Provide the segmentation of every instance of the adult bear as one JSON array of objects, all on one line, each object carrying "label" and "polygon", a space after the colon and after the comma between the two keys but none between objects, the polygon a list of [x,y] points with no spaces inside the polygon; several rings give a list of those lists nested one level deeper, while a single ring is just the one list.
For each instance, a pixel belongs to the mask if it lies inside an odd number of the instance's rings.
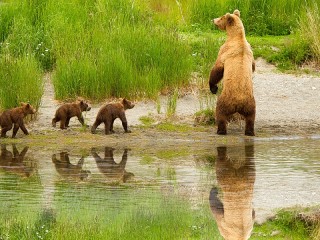
[{"label": "adult bear", "polygon": [[222,135],[228,134],[226,126],[228,120],[233,114],[238,113],[245,118],[245,135],[254,136],[254,127],[256,108],[253,92],[252,76],[255,69],[254,57],[250,45],[246,40],[244,27],[240,18],[240,14],[239,10],[235,10],[233,14],[228,13],[219,18],[215,18],[213,22],[218,28],[227,32],[227,37],[226,41],[220,48],[216,62],[211,71],[209,81],[210,89],[213,94],[217,93],[219,81],[223,78],[223,88],[220,96],[218,97],[216,109],[216,122],[218,127],[217,134]]}]

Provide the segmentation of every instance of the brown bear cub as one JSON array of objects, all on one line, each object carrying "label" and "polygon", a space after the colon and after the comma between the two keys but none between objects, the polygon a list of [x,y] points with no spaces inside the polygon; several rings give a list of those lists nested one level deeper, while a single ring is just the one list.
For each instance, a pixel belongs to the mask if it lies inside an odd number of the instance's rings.
[{"label": "brown bear cub", "polygon": [[95,121],[91,129],[91,131],[94,135],[96,128],[102,123],[106,124],[105,125],[105,134],[107,134],[114,133],[113,129],[113,125],[114,121],[118,118],[122,121],[122,125],[126,133],[130,133],[132,131],[128,130],[127,121],[125,114],[125,110],[130,109],[132,109],[135,105],[131,102],[125,98],[120,101],[121,102],[115,103],[111,103],[107,104],[100,108]]},{"label": "brown bear cub", "polygon": [[250,45],[246,40],[244,27],[240,18],[240,14],[239,10],[235,10],[233,14],[228,13],[221,17],[213,20],[213,23],[220,29],[226,31],[227,35],[226,41],[221,47],[218,54],[216,62],[211,71],[209,83],[211,92],[216,95],[218,89],[217,85],[223,77],[223,88],[220,96],[218,97],[216,109],[216,120],[218,128],[217,134],[225,135],[227,131],[226,125],[228,120],[233,114],[238,113],[244,117],[246,125],[245,126],[245,135],[254,136],[254,127],[256,108],[255,99],[253,93],[253,85],[252,78],[255,68],[254,57]]},{"label": "brown bear cub", "polygon": [[71,118],[76,116],[81,124],[84,125],[84,119],[82,115],[83,110],[84,111],[89,111],[92,109],[91,108],[85,101],[81,100],[80,102],[68,103],[64,104],[57,109],[55,115],[55,116],[52,120],[52,126],[55,127],[56,123],[60,121],[60,127],[61,129],[65,129],[69,126],[69,122]]},{"label": "brown bear cub", "polygon": [[37,111],[28,103],[21,103],[21,106],[12,109],[6,110],[2,113],[0,117],[1,133],[1,137],[6,137],[6,132],[12,129],[12,126],[14,126],[13,129],[12,137],[13,139],[16,135],[20,127],[22,131],[23,131],[25,135],[29,135],[28,131],[25,126],[23,120],[28,114],[33,114]]}]

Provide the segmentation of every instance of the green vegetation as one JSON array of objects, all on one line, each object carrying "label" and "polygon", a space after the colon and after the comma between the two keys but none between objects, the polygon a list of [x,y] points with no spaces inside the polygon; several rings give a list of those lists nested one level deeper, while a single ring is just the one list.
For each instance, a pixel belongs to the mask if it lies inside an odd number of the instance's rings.
[{"label": "green vegetation", "polygon": [[174,91],[173,92],[169,94],[167,102],[167,107],[166,116],[169,117],[173,116],[175,114],[177,105],[178,95],[178,89],[174,89]]},{"label": "green vegetation", "polygon": [[20,106],[20,102],[29,102],[33,107],[38,108],[40,104],[40,100],[42,95],[43,89],[43,83],[41,77],[41,72],[37,62],[33,56],[20,56],[16,58],[10,55],[1,55],[0,58],[0,108],[6,109],[15,107]]},{"label": "green vegetation", "polygon": [[251,239],[267,239],[275,240],[284,239],[291,239],[304,240],[314,239],[314,240],[318,239],[319,227],[317,224],[312,224],[308,223],[299,217],[299,211],[304,211],[301,209],[285,209],[278,212],[274,219],[270,220],[265,223],[261,225],[255,225]]},{"label": "green vegetation", "polygon": [[150,116],[143,116],[139,118],[140,122],[145,126],[150,126],[155,123],[155,119],[154,119]]},{"label": "green vegetation", "polygon": [[215,114],[214,110],[210,109],[203,109],[205,110],[201,110],[195,113],[195,125],[211,125],[215,124]]},{"label": "green vegetation", "polygon": [[232,13],[235,9],[239,9],[241,12],[241,17],[246,28],[246,33],[257,35],[289,35],[291,30],[297,26],[296,17],[304,10],[306,2],[312,2],[313,0],[304,1],[296,0],[288,1],[266,0],[247,0],[243,1],[237,0],[200,0],[193,3],[191,9],[191,22],[198,27],[207,28],[207,29],[212,28],[210,21],[212,19],[223,15],[227,12]]},{"label": "green vegetation", "polygon": [[[56,186],[58,190],[55,196],[54,206],[41,209],[39,208],[37,212],[33,214],[27,211],[21,212],[17,215],[8,208],[1,212],[0,231],[0,239],[75,239],[209,239],[219,234],[211,215],[210,209],[202,206],[197,209],[191,210],[190,202],[178,198],[172,193],[168,193],[164,195],[157,190],[142,190],[126,189],[126,191],[120,191],[121,195],[111,187],[109,192],[104,188],[90,188],[90,186],[82,188],[64,185]],[[74,201],[70,201],[70,196],[78,196]],[[69,194],[63,194],[67,189]],[[175,174],[168,170],[168,174]],[[144,201],[140,201],[143,197]],[[59,195],[59,190],[62,190]]]},{"label": "green vegetation", "polygon": [[[197,1],[187,0],[172,1],[168,0],[133,1],[129,0],[110,1],[96,0],[72,0],[68,1],[58,0],[8,0],[0,4],[0,58],[2,65],[12,66],[1,68],[0,75],[1,109],[14,106],[21,101],[28,101],[35,106],[39,106],[42,89],[41,78],[42,73],[48,71],[52,72],[56,98],[61,99],[81,97],[99,100],[111,97],[149,98],[156,99],[163,89],[173,89],[188,85],[192,73],[198,73],[200,84],[206,79],[219,49],[226,35],[215,29],[210,20],[239,8],[249,40],[253,47],[255,56],[261,56],[283,69],[294,69],[307,61],[320,61],[320,34],[319,1],[311,0],[287,0],[283,1],[269,0],[201,0]],[[8,90],[7,81],[24,88],[25,95]],[[25,89],[24,81],[33,87]],[[23,65],[15,72],[19,64]]]},{"label": "green vegetation", "polygon": [[194,128],[188,125],[180,124],[175,124],[168,122],[163,122],[155,126],[159,130],[171,132],[177,132],[186,133],[192,131]]}]

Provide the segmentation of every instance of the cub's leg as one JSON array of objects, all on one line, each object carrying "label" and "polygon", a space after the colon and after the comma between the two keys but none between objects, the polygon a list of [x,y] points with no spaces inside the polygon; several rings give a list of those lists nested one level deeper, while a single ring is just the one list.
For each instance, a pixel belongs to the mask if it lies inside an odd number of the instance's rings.
[{"label": "cub's leg", "polygon": [[110,125],[110,131],[111,133],[115,133],[114,129],[113,131],[113,126],[115,119],[113,119]]},{"label": "cub's leg", "polygon": [[91,128],[91,133],[94,134],[96,129],[102,122],[101,120],[96,119],[96,120]]},{"label": "cub's leg", "polygon": [[65,126],[67,129],[69,126],[70,119],[69,117],[66,119]]},{"label": "cub's leg", "polygon": [[11,130],[12,128],[12,124],[10,125],[8,125],[1,128],[1,137],[6,138],[7,136],[6,137],[6,132]]},{"label": "cub's leg", "polygon": [[66,129],[66,119],[63,119],[63,117],[60,121],[60,129]]},{"label": "cub's leg", "polygon": [[110,133],[111,122],[107,120],[105,122],[104,120],[105,128],[105,134],[107,135],[111,134]]},{"label": "cub's leg", "polygon": [[12,136],[12,138],[16,138],[15,137],[20,126],[18,125],[20,124],[15,123],[14,126]]}]

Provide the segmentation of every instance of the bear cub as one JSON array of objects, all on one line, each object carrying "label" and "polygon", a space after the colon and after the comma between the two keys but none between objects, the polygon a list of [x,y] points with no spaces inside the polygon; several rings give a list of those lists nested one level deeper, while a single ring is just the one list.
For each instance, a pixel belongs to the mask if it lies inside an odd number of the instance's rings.
[{"label": "bear cub", "polygon": [[60,121],[60,127],[61,129],[65,129],[69,126],[69,122],[71,118],[76,116],[81,124],[84,125],[84,119],[82,115],[83,110],[84,111],[90,111],[91,107],[85,101],[81,100],[80,102],[68,103],[64,104],[57,109],[55,115],[55,116],[52,120],[52,126],[56,128],[56,123]]},{"label": "bear cub", "polygon": [[12,129],[12,126],[14,126],[13,129],[12,137],[13,139],[16,135],[20,127],[22,131],[23,131],[25,135],[29,135],[28,131],[25,126],[23,120],[28,114],[33,114],[37,111],[28,103],[21,103],[21,106],[12,109],[6,110],[0,115],[1,137],[6,137],[6,132]]},{"label": "bear cub", "polygon": [[91,129],[91,131],[94,135],[96,128],[102,123],[106,124],[105,125],[105,134],[107,135],[111,133],[114,133],[113,129],[113,125],[114,121],[118,118],[122,121],[122,125],[126,133],[130,133],[131,132],[128,128],[127,121],[125,114],[125,110],[130,109],[132,109],[135,105],[127,99],[123,98],[120,102],[116,103],[111,103],[107,104],[100,108],[95,121]]}]

